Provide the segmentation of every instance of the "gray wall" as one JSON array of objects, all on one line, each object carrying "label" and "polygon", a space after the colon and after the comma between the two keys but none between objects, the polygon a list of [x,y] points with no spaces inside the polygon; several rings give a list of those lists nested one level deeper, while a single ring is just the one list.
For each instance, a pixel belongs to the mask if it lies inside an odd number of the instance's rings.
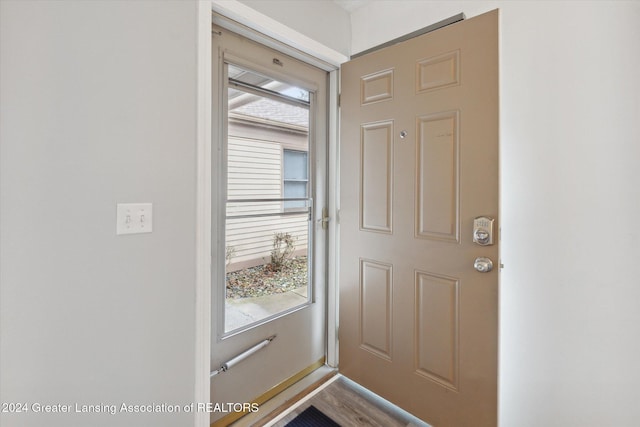
[{"label": "gray wall", "polygon": [[[187,404],[194,400],[195,341],[196,71],[196,1],[0,1],[0,7],[0,227],[0,401],[51,404]],[[20,415],[0,414],[1,426],[192,426],[193,414],[54,415],[29,413]],[[153,202],[155,227],[152,234],[115,236],[117,202]]]}]

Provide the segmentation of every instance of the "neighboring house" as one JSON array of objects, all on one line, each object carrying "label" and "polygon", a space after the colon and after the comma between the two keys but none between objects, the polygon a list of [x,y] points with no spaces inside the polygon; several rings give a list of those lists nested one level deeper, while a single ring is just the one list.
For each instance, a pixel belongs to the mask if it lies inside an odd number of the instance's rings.
[{"label": "neighboring house", "polygon": [[[309,196],[308,142],[308,110],[249,94],[242,94],[236,97],[230,97],[228,133],[228,166],[227,199],[231,201],[238,200],[255,200],[244,202],[232,202],[227,204],[227,232],[226,239],[228,272],[269,262],[275,232],[290,233],[295,239],[295,255],[305,255],[307,250],[309,220],[305,202],[283,202],[279,199],[290,197],[301,198]],[[261,199],[277,199],[273,202],[255,201]],[[253,214],[269,216],[246,217]],[[236,220],[229,217],[242,216]],[[290,215],[297,211],[302,213]]]}]

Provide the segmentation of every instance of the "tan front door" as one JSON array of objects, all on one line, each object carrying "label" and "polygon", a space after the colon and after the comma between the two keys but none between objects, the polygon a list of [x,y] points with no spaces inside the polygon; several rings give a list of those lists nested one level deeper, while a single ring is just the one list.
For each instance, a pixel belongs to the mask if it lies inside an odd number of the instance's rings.
[{"label": "tan front door", "polygon": [[[496,426],[497,422],[498,254],[498,11],[494,11],[352,60],[342,67],[341,143],[340,270],[340,370],[347,376],[402,407],[436,427]],[[473,243],[474,218],[493,218],[493,245]],[[484,273],[474,268],[475,258],[489,258],[493,263],[493,270]]]}]

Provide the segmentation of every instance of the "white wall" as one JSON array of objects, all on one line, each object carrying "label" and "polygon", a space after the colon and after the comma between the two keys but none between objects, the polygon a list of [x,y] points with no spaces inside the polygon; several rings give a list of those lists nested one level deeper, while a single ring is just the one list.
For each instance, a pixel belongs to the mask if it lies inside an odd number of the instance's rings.
[{"label": "white wall", "polygon": [[551,426],[605,426],[628,427],[640,425],[640,407],[637,400],[640,374],[640,290],[637,265],[640,258],[640,229],[636,224],[640,215],[640,102],[640,2],[631,2],[419,1],[375,1],[352,14],[352,52],[358,52],[463,11],[469,17],[500,6],[501,12],[501,101],[502,244],[504,267],[501,278],[500,425],[504,427]]},{"label": "white wall", "polygon": [[[1,195],[0,280],[0,401],[51,404],[186,404],[194,401],[195,341],[196,92],[197,10],[196,1],[0,1],[0,186]],[[193,426],[194,414],[29,414],[0,414],[1,426]],[[116,206],[117,202],[153,202],[154,232],[142,235],[115,236]]]},{"label": "white wall", "polygon": [[239,0],[239,2],[275,20],[336,51],[348,56],[349,52],[351,35],[350,30],[349,14],[331,0],[306,0],[302,1],[280,0]]}]

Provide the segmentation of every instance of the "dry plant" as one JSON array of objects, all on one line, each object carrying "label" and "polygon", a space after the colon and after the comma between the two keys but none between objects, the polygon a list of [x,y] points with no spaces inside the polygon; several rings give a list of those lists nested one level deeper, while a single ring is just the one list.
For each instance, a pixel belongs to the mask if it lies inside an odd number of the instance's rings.
[{"label": "dry plant", "polygon": [[271,253],[271,261],[269,266],[272,271],[280,271],[284,266],[287,259],[292,255],[295,248],[294,237],[289,233],[280,233],[274,233],[273,246]]}]

